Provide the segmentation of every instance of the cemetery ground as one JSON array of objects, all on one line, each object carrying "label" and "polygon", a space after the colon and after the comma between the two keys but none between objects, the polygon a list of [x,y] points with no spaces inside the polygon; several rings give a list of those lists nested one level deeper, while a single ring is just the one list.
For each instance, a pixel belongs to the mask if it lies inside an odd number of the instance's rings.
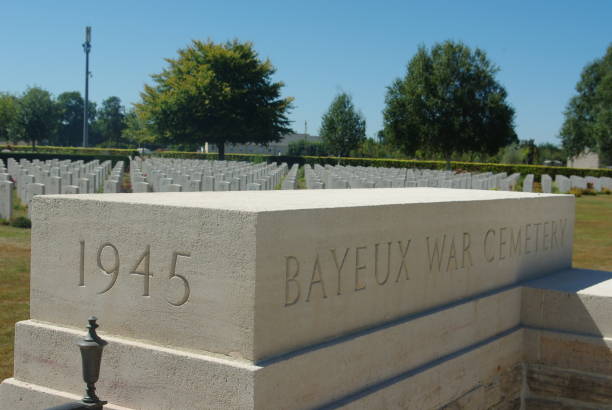
[{"label": "cemetery ground", "polygon": [[[6,225],[0,225],[0,380],[10,377],[13,372],[13,349],[14,323],[29,318],[29,276],[30,254],[30,230]],[[576,219],[573,260],[574,267],[612,271],[612,195],[598,195],[576,198]],[[15,211],[15,216],[25,215],[25,210],[21,207]]]}]

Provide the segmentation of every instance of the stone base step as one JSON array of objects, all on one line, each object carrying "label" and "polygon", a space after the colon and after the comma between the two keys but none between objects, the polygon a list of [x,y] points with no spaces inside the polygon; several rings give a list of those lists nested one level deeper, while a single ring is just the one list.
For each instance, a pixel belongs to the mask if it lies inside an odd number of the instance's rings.
[{"label": "stone base step", "polygon": [[[0,397],[2,397],[2,401],[0,405],[3,409],[22,410],[43,409],[75,401],[79,401],[82,397],[63,391],[56,390],[49,388],[29,383],[23,382],[14,378],[9,378],[0,383]],[[113,410],[131,410],[130,408],[118,406],[111,403],[104,405],[104,409]]]}]

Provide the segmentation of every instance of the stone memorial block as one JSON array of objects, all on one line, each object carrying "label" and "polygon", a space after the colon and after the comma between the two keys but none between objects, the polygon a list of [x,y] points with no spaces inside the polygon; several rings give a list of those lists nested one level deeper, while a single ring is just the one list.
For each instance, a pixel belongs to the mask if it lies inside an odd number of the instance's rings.
[{"label": "stone memorial block", "polygon": [[[521,304],[519,281],[570,268],[574,220],[573,196],[501,192],[419,188],[382,190],[177,193],[40,196],[33,200],[33,213],[30,320],[16,326],[15,377],[0,386],[0,404],[8,388],[19,390],[21,381],[53,391],[80,392],[79,357],[73,342],[85,317],[98,315],[108,345],[97,392],[113,404],[131,408],[291,408],[336,407],[345,399],[368,408],[398,408],[368,390],[379,383],[387,399],[395,387],[405,389],[407,385],[395,377],[473,345],[489,346],[478,357],[460,356],[463,363],[472,363],[478,377],[521,360],[523,333],[519,329]],[[457,367],[456,389],[473,388]],[[453,395],[441,392],[435,396],[449,403]],[[410,381],[414,385],[431,389],[436,386]],[[446,385],[439,375],[434,385]],[[443,407],[443,401],[425,407]]]},{"label": "stone memorial block", "polygon": [[182,185],[178,184],[170,184],[165,188],[167,188],[167,192],[181,192],[182,190]]},{"label": "stone memorial block", "polygon": [[[256,360],[290,351],[303,345],[342,335],[352,330],[505,285],[536,275],[570,266],[574,203],[571,197],[557,195],[533,197],[503,192],[470,193],[471,200],[461,200],[461,222],[451,226],[437,216],[451,206],[448,201],[459,200],[461,191],[420,189],[407,197],[402,189],[377,190],[372,210],[359,206],[373,201],[369,191],[314,192],[285,191],[241,197],[239,193],[202,196],[198,192],[173,195],[46,196],[36,199],[38,227],[33,232],[32,294],[31,317],[78,327],[85,310],[105,316],[105,308],[122,306],[138,319],[126,329],[122,317],[107,316],[106,331],[225,354],[236,351],[243,357]],[[142,255],[152,258],[150,262],[163,265],[176,256],[183,278],[131,273],[141,270]],[[144,313],[150,309],[172,313],[179,305],[181,314],[168,323]],[[304,221],[302,229],[278,235],[274,232],[285,223],[295,225]],[[355,314],[340,321],[333,319],[349,306]],[[249,299],[258,301],[255,313],[242,310]],[[154,298],[138,299],[128,295],[148,294],[154,289],[160,293]],[[228,220],[220,237],[215,228],[219,218]],[[381,296],[388,302],[383,309],[371,309]],[[155,213],[143,213],[138,203],[156,207]],[[253,319],[261,320],[257,334],[247,323]],[[181,235],[169,238],[165,221]],[[75,265],[75,278],[67,275],[66,265]],[[49,235],[65,235],[66,241],[50,241]],[[324,318],[314,314],[324,306],[329,315]],[[181,203],[182,218],[170,217]],[[61,224],[64,213],[72,218],[72,224]],[[345,267],[338,273],[333,259],[340,265],[345,258]],[[117,228],[103,226],[109,219],[115,221]],[[239,288],[245,297],[232,297]],[[222,272],[233,272],[231,277],[217,276]],[[201,326],[187,326],[195,318]],[[128,234],[122,227],[128,224],[133,228]],[[279,192],[296,194],[279,198]],[[71,240],[75,248],[66,250]],[[195,249],[194,244],[207,244]],[[241,256],[232,252],[247,252]]]},{"label": "stone memorial block", "polygon": [[4,219],[8,221],[12,219],[13,205],[13,187],[14,183],[10,181],[0,181],[0,218]]}]

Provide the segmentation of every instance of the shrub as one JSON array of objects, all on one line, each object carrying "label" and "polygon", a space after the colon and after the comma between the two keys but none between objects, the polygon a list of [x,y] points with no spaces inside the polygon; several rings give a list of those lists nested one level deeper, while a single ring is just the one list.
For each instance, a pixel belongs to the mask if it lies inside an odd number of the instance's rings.
[{"label": "shrub", "polygon": [[576,196],[574,197],[581,197],[583,193],[583,190],[579,188],[571,188],[569,192],[569,194],[572,194]]},{"label": "shrub", "polygon": [[582,192],[583,195],[597,195],[597,192],[592,188],[586,188],[588,189],[583,189]]},{"label": "shrub", "polygon": [[23,216],[19,216],[11,221],[10,225],[14,227],[27,229],[31,228],[31,220],[28,218]]},{"label": "shrub", "polygon": [[0,225],[9,225],[9,221],[5,219],[1,218],[0,219]]},{"label": "shrub", "polygon": [[542,187],[540,182],[533,182],[533,187],[532,189],[534,193],[542,193]]},{"label": "shrub", "polygon": [[602,187],[601,193],[605,195],[609,195],[612,194],[612,191],[609,189],[604,187],[603,189]]}]

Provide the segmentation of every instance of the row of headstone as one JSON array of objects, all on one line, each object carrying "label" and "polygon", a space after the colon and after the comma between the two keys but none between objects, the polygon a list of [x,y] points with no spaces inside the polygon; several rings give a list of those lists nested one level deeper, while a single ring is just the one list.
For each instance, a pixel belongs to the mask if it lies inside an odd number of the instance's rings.
[{"label": "row of headstone", "polygon": [[[256,164],[238,161],[197,160],[152,158],[144,160],[137,158],[130,163],[130,172],[133,192],[162,192],[233,191],[256,190],[269,190],[276,189],[288,172],[288,167],[285,163],[278,165],[274,163],[268,164],[264,163]],[[294,181],[298,169],[296,168],[293,177]]]},{"label": "row of headstone", "polygon": [[104,193],[118,193],[122,192],[122,181],[124,173],[124,161],[118,161],[115,165],[111,171],[109,178],[105,181],[104,186]]},{"label": "row of headstone", "polygon": [[[306,189],[384,188],[391,187],[434,187],[464,189],[471,189],[512,191],[516,190],[521,175],[517,172],[508,176],[506,173],[474,173],[398,168],[386,168],[319,165],[305,165],[305,171]],[[599,178],[590,176],[585,177],[556,175],[554,183],[560,193],[567,193],[573,188],[591,188],[598,192],[607,189],[612,190],[612,178],[606,177]],[[540,179],[542,193],[553,193],[553,179],[549,175],[543,174]],[[527,174],[523,180],[522,192],[533,192],[535,179],[534,174]]]},{"label": "row of headstone", "polygon": [[285,177],[282,183],[281,188],[283,190],[293,190],[297,188],[297,174],[299,170],[299,166],[298,164],[294,164],[291,168],[288,173]]},{"label": "row of headstone", "polygon": [[304,167],[304,173],[306,188],[309,189],[325,189],[325,183],[321,179],[318,172],[317,174],[310,165],[306,164]]},{"label": "row of headstone", "polygon": [[[20,201],[29,206],[34,195],[93,193],[100,192],[104,187],[106,179],[110,172],[113,164],[109,161],[102,162],[95,160],[86,163],[82,160],[76,161],[54,159],[43,161],[36,159],[31,161],[24,159],[17,161],[10,157],[7,162],[6,173],[0,173],[0,179],[6,179],[7,174],[15,183],[15,191]],[[123,172],[123,165],[121,161],[114,170]],[[115,171],[113,178],[117,175]]]},{"label": "row of headstone", "polygon": [[9,220],[12,218],[13,204],[13,199],[12,192],[14,183],[10,179],[10,175],[2,159],[0,159],[0,219]]},{"label": "row of headstone", "polygon": [[306,164],[304,173],[307,189],[338,189],[361,188],[429,187],[464,189],[500,189],[513,190],[519,175],[515,174],[508,177],[506,173],[458,173],[451,171],[428,170],[400,168],[389,168],[338,166],[327,165],[323,167],[317,164],[312,167]]},{"label": "row of headstone", "polygon": [[[580,189],[584,189],[591,188],[597,192],[601,192],[605,189],[612,190],[612,178],[606,177],[597,177],[589,176],[583,177],[572,175],[569,178],[563,175],[557,174],[555,177],[554,183],[559,193],[566,194],[573,188]],[[541,187],[541,191],[544,193],[553,193],[553,178],[546,174],[543,174],[540,179]],[[533,192],[534,175],[530,174],[525,177],[523,184],[523,192]]]}]

